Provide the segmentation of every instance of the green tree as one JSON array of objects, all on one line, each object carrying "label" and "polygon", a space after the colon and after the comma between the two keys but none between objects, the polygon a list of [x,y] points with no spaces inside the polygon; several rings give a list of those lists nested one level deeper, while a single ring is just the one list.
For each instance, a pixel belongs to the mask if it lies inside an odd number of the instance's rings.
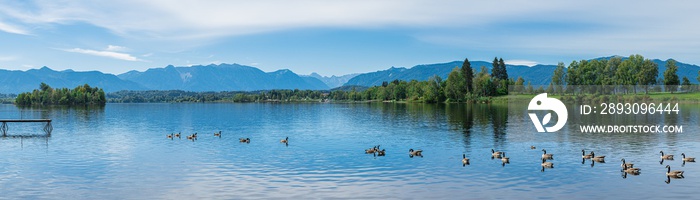
[{"label": "green tree", "polygon": [[555,85],[555,92],[561,94],[563,93],[563,87],[562,87],[565,83],[566,78],[565,65],[563,62],[559,62],[553,73],[552,79],[552,83]]},{"label": "green tree", "polygon": [[685,75],[683,78],[682,86],[682,90],[686,92],[686,93],[689,92],[691,84],[689,80]]},{"label": "green tree", "polygon": [[473,70],[469,61],[468,58],[465,58],[465,60],[463,63],[461,70],[462,77],[464,78],[464,83],[466,87],[466,92],[469,93],[473,92],[473,83],[474,75]]},{"label": "green tree", "polygon": [[[679,76],[678,78],[677,72],[678,68],[676,65],[676,61],[675,61],[671,59],[667,61],[666,66],[666,70],[665,70],[663,75],[664,79],[663,80],[664,85],[666,85],[666,89],[671,91],[672,94],[677,88],[677,87],[680,83]],[[668,87],[671,86],[670,88]]]},{"label": "green tree", "polygon": [[466,94],[466,90],[467,88],[465,85],[465,81],[463,77],[462,76],[460,68],[456,67],[449,73],[444,90],[445,96],[450,100],[459,102],[463,100]]},{"label": "green tree", "polygon": [[637,74],[638,78],[638,84],[644,87],[646,95],[647,93],[648,95],[648,90],[649,86],[656,84],[656,78],[658,74],[658,65],[652,61],[648,59],[645,59],[642,64],[640,69]]}]

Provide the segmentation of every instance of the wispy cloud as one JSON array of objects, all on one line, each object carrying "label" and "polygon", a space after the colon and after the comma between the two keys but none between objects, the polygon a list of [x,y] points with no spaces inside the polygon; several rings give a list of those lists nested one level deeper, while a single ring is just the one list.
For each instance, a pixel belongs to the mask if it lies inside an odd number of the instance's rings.
[{"label": "wispy cloud", "polygon": [[29,32],[26,30],[22,28],[16,26],[10,25],[1,21],[0,22],[0,31],[8,32],[9,33],[25,35],[29,35]]},{"label": "wispy cloud", "polygon": [[112,45],[108,45],[108,48],[107,46],[106,51],[119,52],[125,52],[130,50],[129,48],[121,46]]},{"label": "wispy cloud", "polygon": [[114,47],[110,45],[107,49],[109,50],[104,50],[105,51],[98,50],[84,49],[80,48],[64,49],[60,49],[60,50],[68,52],[78,53],[96,56],[106,57],[116,59],[130,61],[144,61],[127,53],[123,53],[112,51],[108,51]]},{"label": "wispy cloud", "polygon": [[13,61],[17,59],[15,56],[0,56],[0,61]]},{"label": "wispy cloud", "polygon": [[531,67],[536,65],[540,63],[537,62],[528,60],[504,60],[505,64],[514,65],[522,65]]}]

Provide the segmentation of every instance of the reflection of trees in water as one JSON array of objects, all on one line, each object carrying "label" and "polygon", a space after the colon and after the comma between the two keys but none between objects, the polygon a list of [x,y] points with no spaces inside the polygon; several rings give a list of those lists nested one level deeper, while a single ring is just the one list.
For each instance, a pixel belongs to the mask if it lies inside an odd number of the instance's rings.
[{"label": "reflection of trees in water", "polygon": [[461,128],[467,140],[464,141],[468,143],[472,133],[472,129],[476,125],[487,127],[490,126],[492,128],[494,141],[495,144],[503,144],[506,139],[506,132],[508,117],[508,109],[507,104],[447,104],[445,108],[450,124]]}]

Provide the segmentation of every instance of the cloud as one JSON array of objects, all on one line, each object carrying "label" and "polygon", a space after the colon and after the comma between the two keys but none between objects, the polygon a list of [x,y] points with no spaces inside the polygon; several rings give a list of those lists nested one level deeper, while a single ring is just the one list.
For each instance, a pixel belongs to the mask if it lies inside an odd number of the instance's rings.
[{"label": "cloud", "polygon": [[514,65],[522,65],[531,67],[536,65],[540,63],[538,63],[534,61],[526,60],[504,60],[505,64]]},{"label": "cloud", "polygon": [[106,51],[117,52],[124,52],[129,51],[129,48],[121,46],[112,45],[108,45],[108,48],[107,46]]},{"label": "cloud", "polygon": [[130,61],[144,61],[129,54],[110,51],[102,51],[86,49],[76,48],[72,48],[74,49],[59,49],[68,52],[78,53],[96,56],[106,57],[116,59]]},{"label": "cloud", "polygon": [[0,61],[13,61],[17,59],[15,56],[0,56]]},{"label": "cloud", "polygon": [[29,35],[29,32],[25,30],[22,28],[11,25],[5,23],[0,21],[0,31],[2,31],[15,34],[25,35]]}]

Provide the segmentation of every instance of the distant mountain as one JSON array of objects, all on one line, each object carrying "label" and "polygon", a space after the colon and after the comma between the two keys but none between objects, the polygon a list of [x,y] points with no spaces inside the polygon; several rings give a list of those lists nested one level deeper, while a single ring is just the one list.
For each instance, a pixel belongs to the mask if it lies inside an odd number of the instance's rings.
[{"label": "distant mountain", "polygon": [[349,74],[341,76],[336,76],[334,75],[330,77],[324,76],[322,76],[316,73],[311,73],[313,74],[308,75],[308,77],[313,77],[320,80],[324,83],[329,87],[332,88],[336,88],[341,86],[348,82],[351,79],[360,74],[358,73]]},{"label": "distant mountain", "polygon": [[280,70],[273,72],[266,73],[257,68],[235,64],[222,64],[216,65],[182,67],[176,67],[171,65],[164,68],[155,68],[149,69],[143,72],[132,71],[118,75],[121,79],[132,81],[142,85],[146,88],[154,90],[174,90],[197,91],[246,91],[280,89],[299,89],[322,90],[330,89],[329,87],[319,80],[311,77],[301,77],[289,70]]},{"label": "distant mountain", "polygon": [[25,71],[18,71],[0,70],[0,93],[11,94],[16,94],[26,92],[30,92],[35,89],[39,88],[40,83],[44,82],[54,88],[74,88],[79,85],[88,84],[93,87],[99,87],[108,92],[123,90],[142,90],[146,89],[138,84],[130,81],[123,80],[114,75],[102,73],[97,71],[79,72],[75,72],[71,70],[60,71],[56,71],[47,67],[43,67],[39,69],[33,69]]},{"label": "distant mountain", "polygon": [[[428,80],[432,75],[437,75],[444,79],[446,79],[449,73],[456,67],[460,67],[461,68],[463,61],[452,61],[454,62],[445,63],[422,65],[418,65],[411,68],[398,68],[392,67],[386,70],[362,74],[359,75],[351,79],[344,85],[349,86],[349,85],[372,86],[380,85],[385,81],[389,82],[397,79],[406,81],[415,80],[421,81]],[[555,65],[538,65],[531,67],[520,65],[506,65],[506,68],[510,77],[516,78],[521,76],[527,81],[531,81],[531,84],[536,85],[548,85],[551,79]],[[470,61],[471,67],[478,73],[483,65],[485,67],[490,71],[492,67],[491,62],[479,61]]]}]

